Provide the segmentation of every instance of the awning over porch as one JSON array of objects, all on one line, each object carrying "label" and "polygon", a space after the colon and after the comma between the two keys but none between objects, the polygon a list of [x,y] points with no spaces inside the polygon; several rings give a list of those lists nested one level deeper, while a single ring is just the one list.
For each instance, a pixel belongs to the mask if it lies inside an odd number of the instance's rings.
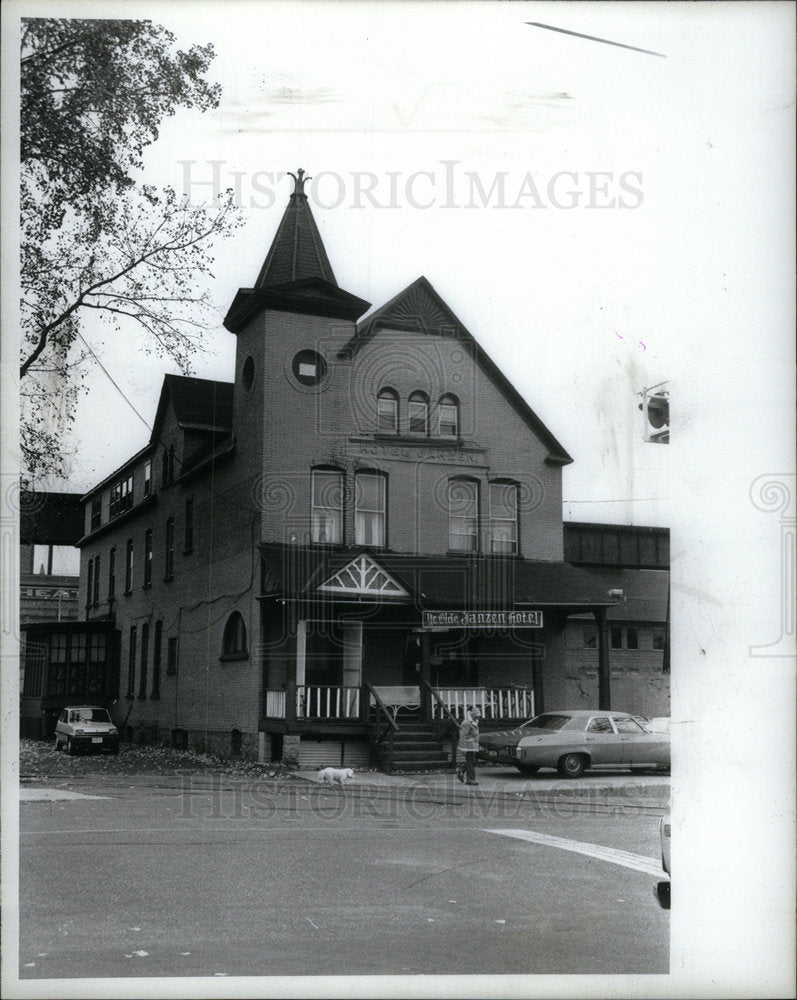
[{"label": "awning over porch", "polygon": [[348,600],[409,605],[420,611],[433,609],[550,608],[574,613],[609,607],[618,602],[609,596],[606,576],[596,571],[561,562],[536,562],[515,557],[452,556],[422,556],[363,548],[262,544],[261,549],[263,564],[263,595],[289,600]]}]

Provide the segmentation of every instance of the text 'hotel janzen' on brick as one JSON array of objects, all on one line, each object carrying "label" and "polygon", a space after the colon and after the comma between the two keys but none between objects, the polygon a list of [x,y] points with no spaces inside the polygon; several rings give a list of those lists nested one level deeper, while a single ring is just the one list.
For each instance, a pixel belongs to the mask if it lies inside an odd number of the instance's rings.
[{"label": "text 'hotel janzen' on brick", "polygon": [[[667,714],[666,683],[651,686],[646,676],[612,678],[609,661],[617,597],[605,572],[564,562],[561,477],[570,456],[423,276],[379,309],[338,286],[303,189],[306,178],[302,171],[254,287],[238,290],[223,324],[238,339],[233,383],[166,375],[149,445],[86,495],[79,598],[87,620],[109,623],[119,636],[114,716],[126,738],[159,739],[234,755],[330,764],[431,767],[451,760],[451,729],[468,704],[479,704],[486,728],[507,727],[546,707],[613,706],[647,714]],[[663,652],[653,636],[649,654],[661,676]],[[568,634],[585,639],[571,664]],[[658,600],[666,593],[666,573],[659,573]]]}]

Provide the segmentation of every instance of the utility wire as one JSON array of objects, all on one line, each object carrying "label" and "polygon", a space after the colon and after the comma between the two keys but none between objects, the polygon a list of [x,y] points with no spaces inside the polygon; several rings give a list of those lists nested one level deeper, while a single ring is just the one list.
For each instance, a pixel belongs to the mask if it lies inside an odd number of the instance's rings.
[{"label": "utility wire", "polygon": [[97,355],[78,330],[77,335],[88,351],[115,388],[133,411],[147,428],[151,432],[152,428],[143,417],[105,367]]}]

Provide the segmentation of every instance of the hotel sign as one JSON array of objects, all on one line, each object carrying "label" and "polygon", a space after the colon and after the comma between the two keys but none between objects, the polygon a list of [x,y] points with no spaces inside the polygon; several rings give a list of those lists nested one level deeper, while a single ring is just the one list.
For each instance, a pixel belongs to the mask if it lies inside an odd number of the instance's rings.
[{"label": "hotel sign", "polygon": [[534,628],[543,628],[543,615],[541,611],[493,610],[495,611],[422,611],[422,627],[427,628],[487,628],[491,627]]}]

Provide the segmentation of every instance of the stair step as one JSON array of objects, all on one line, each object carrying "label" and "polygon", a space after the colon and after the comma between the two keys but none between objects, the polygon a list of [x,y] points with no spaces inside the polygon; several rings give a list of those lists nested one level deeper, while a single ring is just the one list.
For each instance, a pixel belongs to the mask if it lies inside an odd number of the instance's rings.
[{"label": "stair step", "polygon": [[447,759],[440,758],[435,760],[423,761],[394,761],[393,769],[391,773],[406,771],[404,772],[434,770],[454,772],[454,765]]},{"label": "stair step", "polygon": [[407,760],[422,759],[447,757],[442,748],[438,748],[423,749],[419,750],[413,749],[394,751],[393,756],[394,761],[401,760]]}]

